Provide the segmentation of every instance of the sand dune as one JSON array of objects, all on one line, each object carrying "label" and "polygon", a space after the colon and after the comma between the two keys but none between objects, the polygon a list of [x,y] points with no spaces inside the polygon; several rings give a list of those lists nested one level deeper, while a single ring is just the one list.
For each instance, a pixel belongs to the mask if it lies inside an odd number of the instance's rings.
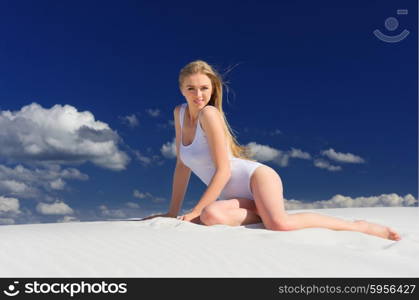
[{"label": "sand dune", "polygon": [[7,277],[419,277],[419,260],[415,259],[419,252],[419,209],[411,207],[374,208],[326,209],[308,210],[352,220],[363,219],[391,226],[401,234],[403,240],[396,242],[360,233],[322,229],[308,229],[286,232],[277,232],[264,229],[262,224],[234,227],[221,225],[211,226],[204,226],[169,218],[157,218],[145,221],[132,220],[19,225],[0,226],[0,277]]}]

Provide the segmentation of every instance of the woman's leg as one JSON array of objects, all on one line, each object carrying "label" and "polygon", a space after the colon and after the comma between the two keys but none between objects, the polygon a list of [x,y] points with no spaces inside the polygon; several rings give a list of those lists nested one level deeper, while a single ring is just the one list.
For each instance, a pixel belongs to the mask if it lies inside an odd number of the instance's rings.
[{"label": "woman's leg", "polygon": [[244,198],[236,198],[234,199],[224,200],[220,200],[216,201],[204,208],[200,216],[201,222],[206,225],[212,225],[221,224],[233,226],[237,226],[257,223],[261,223],[261,219],[256,212],[255,202],[252,200]]},{"label": "woman's leg", "polygon": [[314,213],[305,213],[287,214],[284,207],[282,182],[278,174],[271,168],[267,166],[262,166],[255,170],[251,179],[251,186],[257,211],[267,229],[284,231],[315,227],[320,228],[325,228],[335,230],[341,230],[356,231],[381,237],[393,240],[399,240],[400,236],[395,231],[388,227],[363,221],[348,221],[337,218]]}]

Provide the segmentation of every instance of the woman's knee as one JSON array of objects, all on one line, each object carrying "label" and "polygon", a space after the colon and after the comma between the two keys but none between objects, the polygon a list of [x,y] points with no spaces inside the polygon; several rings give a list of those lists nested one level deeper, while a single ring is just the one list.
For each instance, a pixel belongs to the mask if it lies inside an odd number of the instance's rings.
[{"label": "woman's knee", "polygon": [[201,222],[206,225],[211,225],[222,224],[223,219],[221,210],[219,209],[218,205],[209,205],[202,210],[200,217]]},{"label": "woman's knee", "polygon": [[282,218],[274,219],[264,222],[265,228],[270,230],[279,231],[288,231],[293,230],[293,227],[289,219],[285,217]]}]

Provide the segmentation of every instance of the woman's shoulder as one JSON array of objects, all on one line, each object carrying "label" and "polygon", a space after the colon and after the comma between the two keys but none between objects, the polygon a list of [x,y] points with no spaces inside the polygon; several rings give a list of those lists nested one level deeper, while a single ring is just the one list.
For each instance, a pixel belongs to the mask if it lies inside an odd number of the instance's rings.
[{"label": "woman's shoulder", "polygon": [[199,119],[201,126],[202,127],[204,132],[206,132],[208,128],[206,127],[210,126],[207,124],[219,124],[224,127],[223,117],[222,119],[221,113],[217,108],[211,105],[208,105],[201,109]]},{"label": "woman's shoulder", "polygon": [[221,115],[220,111],[215,107],[211,105],[208,105],[203,108],[202,108],[200,112],[200,116],[202,116],[205,118],[219,118]]},{"label": "woman's shoulder", "polygon": [[185,103],[181,103],[177,105],[176,105],[174,109],[173,110],[173,111],[175,114],[179,112],[183,105],[184,107]]}]

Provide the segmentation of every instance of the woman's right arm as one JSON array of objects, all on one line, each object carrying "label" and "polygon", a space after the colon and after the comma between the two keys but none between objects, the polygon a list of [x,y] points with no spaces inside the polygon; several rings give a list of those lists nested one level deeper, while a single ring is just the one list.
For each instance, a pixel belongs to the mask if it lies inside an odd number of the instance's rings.
[{"label": "woman's right arm", "polygon": [[184,165],[180,158],[179,151],[180,144],[181,140],[181,131],[179,113],[180,106],[177,106],[174,110],[174,119],[176,138],[176,159],[177,157],[176,165],[173,177],[172,192],[172,197],[168,215],[172,217],[176,217],[179,212],[187,189],[191,173],[191,169]]},{"label": "woman's right arm", "polygon": [[141,219],[146,220],[157,217],[177,217],[183,201],[189,181],[191,172],[190,168],[183,164],[180,158],[179,153],[179,147],[181,140],[181,130],[179,120],[179,110],[180,106],[177,106],[174,110],[174,120],[176,136],[176,155],[177,159],[173,177],[172,192],[172,197],[169,210],[167,213],[163,214],[154,215]]}]

